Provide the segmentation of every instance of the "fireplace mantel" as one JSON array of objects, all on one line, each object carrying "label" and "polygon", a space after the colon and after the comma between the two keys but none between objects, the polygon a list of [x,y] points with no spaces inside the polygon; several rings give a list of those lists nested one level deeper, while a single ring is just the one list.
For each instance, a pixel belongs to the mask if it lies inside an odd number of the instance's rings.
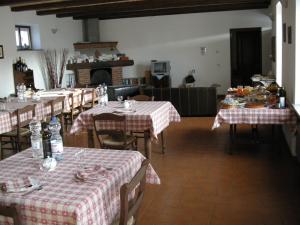
[{"label": "fireplace mantel", "polygon": [[134,61],[132,60],[120,60],[116,61],[106,61],[90,63],[81,63],[67,64],[67,67],[66,65],[67,70],[75,70],[73,71],[80,69],[95,69],[104,68],[119,67],[130,66],[134,65]]}]

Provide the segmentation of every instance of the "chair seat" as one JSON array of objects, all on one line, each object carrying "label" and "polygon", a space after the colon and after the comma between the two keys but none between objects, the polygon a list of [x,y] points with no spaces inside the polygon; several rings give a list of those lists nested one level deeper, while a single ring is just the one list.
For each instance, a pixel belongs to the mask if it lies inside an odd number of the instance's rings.
[{"label": "chair seat", "polygon": [[[103,143],[106,147],[107,146],[114,148],[121,148],[126,147],[128,146],[124,146],[124,142],[123,137],[114,135],[115,136],[106,136],[102,137]],[[130,135],[126,135],[126,141],[127,145],[131,144],[137,139],[134,136]]]},{"label": "chair seat", "polygon": [[[76,115],[80,113],[80,110],[76,108],[74,109],[73,110],[73,115]],[[67,111],[63,113],[66,115],[69,116],[71,113],[71,111]]]},{"label": "chair seat", "polygon": [[[134,217],[133,216],[128,220],[127,225],[134,225],[135,223]],[[119,225],[119,220],[117,220],[111,225]]]},{"label": "chair seat", "polygon": [[87,107],[88,109],[93,107],[92,103],[87,103],[82,106],[82,107],[86,109]]},{"label": "chair seat", "polygon": [[[17,135],[17,129],[13,130],[12,131],[1,134],[0,136],[5,137],[16,137]],[[30,134],[30,130],[27,128],[20,128],[20,134],[21,136],[25,136],[29,134]]]}]

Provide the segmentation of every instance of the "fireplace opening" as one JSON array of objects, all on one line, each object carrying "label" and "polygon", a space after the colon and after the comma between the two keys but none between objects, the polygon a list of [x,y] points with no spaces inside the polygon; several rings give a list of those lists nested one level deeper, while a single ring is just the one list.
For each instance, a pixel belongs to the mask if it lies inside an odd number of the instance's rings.
[{"label": "fireplace opening", "polygon": [[99,85],[104,83],[109,86],[112,85],[112,69],[110,68],[102,68],[100,69],[94,69],[90,71],[90,86],[95,87]]}]

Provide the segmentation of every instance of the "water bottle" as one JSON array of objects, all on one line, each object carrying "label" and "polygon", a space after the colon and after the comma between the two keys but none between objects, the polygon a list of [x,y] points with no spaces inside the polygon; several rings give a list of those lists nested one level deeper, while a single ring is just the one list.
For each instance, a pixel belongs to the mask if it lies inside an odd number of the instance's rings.
[{"label": "water bottle", "polygon": [[51,134],[49,130],[49,126],[47,122],[43,122],[42,125],[43,132],[42,136],[43,150],[43,155],[45,159],[49,157],[52,157],[51,144],[50,140],[51,136]]},{"label": "water bottle", "polygon": [[99,85],[97,89],[98,97],[99,95],[98,103],[101,107],[102,105],[102,107],[106,105],[105,100],[105,90],[104,86],[100,85]]},{"label": "water bottle", "polygon": [[32,120],[29,125],[29,126],[31,133],[31,140],[32,154],[33,158],[43,158],[43,148],[41,132],[41,122],[35,117],[34,116]]},{"label": "water bottle", "polygon": [[58,161],[63,160],[63,143],[62,138],[60,134],[61,125],[56,117],[52,117],[52,118],[49,124],[49,129],[51,133],[51,136],[50,141],[51,145],[52,157],[56,159]]},{"label": "water bottle", "polygon": [[104,105],[107,106],[108,104],[108,100],[107,87],[105,83],[103,84],[104,94]]}]

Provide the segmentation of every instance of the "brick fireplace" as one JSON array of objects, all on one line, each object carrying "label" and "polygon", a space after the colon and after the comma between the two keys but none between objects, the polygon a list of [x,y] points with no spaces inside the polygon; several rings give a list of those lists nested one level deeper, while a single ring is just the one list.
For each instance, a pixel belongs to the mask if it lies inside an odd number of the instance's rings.
[{"label": "brick fireplace", "polygon": [[[101,83],[105,83],[108,85],[121,85],[123,80],[123,68],[121,67],[110,67],[112,68],[106,67],[108,68],[83,69],[78,69],[75,71],[76,81],[79,84],[85,86],[85,85],[92,86],[96,86],[100,84]],[[93,74],[98,70],[108,71],[106,72],[111,74],[111,84],[108,80],[104,79],[104,80],[100,78],[100,79],[95,78],[93,79]],[[95,80],[102,81],[98,83],[93,82],[93,80]],[[95,76],[102,74],[100,73]]]},{"label": "brick fireplace", "polygon": [[[67,64],[67,70],[72,70],[74,71],[76,83],[82,86],[97,86],[101,83],[105,83],[108,85],[123,85],[123,66],[130,66],[134,64],[134,60],[125,59],[127,60],[98,61],[90,63],[86,62],[82,63],[77,63]],[[80,51],[79,50],[85,54],[87,53],[86,51],[93,52],[96,56],[99,52],[103,52],[105,48],[110,49],[116,49],[117,42],[98,42],[96,43],[75,43],[74,47],[76,51]]]}]

